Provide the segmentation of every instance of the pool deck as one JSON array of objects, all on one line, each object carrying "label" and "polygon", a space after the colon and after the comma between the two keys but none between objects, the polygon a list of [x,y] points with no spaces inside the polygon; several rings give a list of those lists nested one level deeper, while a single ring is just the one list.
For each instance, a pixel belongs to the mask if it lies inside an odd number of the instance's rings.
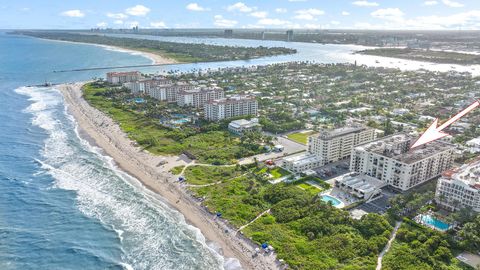
[{"label": "pool deck", "polygon": [[348,194],[341,190],[337,188],[334,187],[321,193],[320,196],[324,195],[328,195],[335,198],[341,202],[341,204],[335,207],[339,208],[343,208],[358,201],[358,199],[349,194]]},{"label": "pool deck", "polygon": [[[449,228],[450,230],[451,225],[446,223],[443,221],[437,218],[430,213],[423,213],[425,214],[420,214],[415,217],[414,219],[417,223],[422,225],[433,229],[442,232],[446,232]],[[429,219],[433,220],[434,223],[441,223],[441,225],[445,225],[449,227],[446,228],[440,227],[438,225],[428,222],[429,221],[424,219],[426,218],[430,218]]]}]

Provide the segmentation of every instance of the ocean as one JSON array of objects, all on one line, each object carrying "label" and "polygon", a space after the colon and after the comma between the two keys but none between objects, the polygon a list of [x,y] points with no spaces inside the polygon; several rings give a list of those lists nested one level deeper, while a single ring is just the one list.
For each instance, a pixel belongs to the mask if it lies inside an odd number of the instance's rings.
[{"label": "ocean", "polygon": [[147,64],[152,61],[140,56],[89,45],[65,43],[8,35],[0,31],[0,265],[0,269],[208,269],[238,268],[238,264],[233,259],[225,259],[216,252],[212,244],[207,244],[199,230],[187,224],[183,216],[163,203],[161,199],[147,190],[135,179],[118,169],[111,159],[79,136],[76,122],[66,110],[62,95],[53,87],[25,87],[47,81],[52,83],[80,81],[103,76],[105,71],[70,73],[53,73],[52,70],[102,66],[114,66],[134,64]]}]

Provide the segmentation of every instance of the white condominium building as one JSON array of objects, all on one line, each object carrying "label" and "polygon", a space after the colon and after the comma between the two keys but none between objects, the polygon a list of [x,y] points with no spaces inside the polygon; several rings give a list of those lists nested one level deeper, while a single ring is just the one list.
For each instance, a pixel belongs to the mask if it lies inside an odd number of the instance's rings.
[{"label": "white condominium building", "polygon": [[477,212],[480,212],[480,159],[470,164],[463,165],[462,167],[447,171],[443,173],[441,178],[438,180],[436,190],[435,201],[442,206],[450,210],[456,210],[467,207],[472,209]]},{"label": "white condominium building", "polygon": [[145,94],[161,101],[173,102],[177,102],[179,92],[192,90],[196,87],[184,82],[178,82],[173,84],[169,79],[157,78],[152,79],[148,79],[129,82],[122,84],[134,94]]},{"label": "white condominium building", "polygon": [[345,159],[350,157],[353,147],[357,145],[373,141],[376,137],[375,130],[361,125],[354,125],[331,130],[322,130],[318,135],[310,136],[308,139],[308,152],[313,153],[321,159],[321,165],[323,165]]},{"label": "white condominium building", "polygon": [[307,149],[307,153],[298,156],[283,158],[282,167],[294,173],[299,173],[326,165],[326,164],[338,161],[349,157],[354,146],[374,140],[376,136],[375,130],[361,125],[353,125],[336,129],[328,130],[322,130],[319,134],[313,135],[308,138]]},{"label": "white condominium building", "polygon": [[142,79],[141,73],[137,71],[130,71],[128,72],[108,72],[106,75],[107,78],[107,82],[114,84],[120,84],[128,82],[138,81],[138,80]]},{"label": "white condominium building", "polygon": [[356,146],[352,152],[350,164],[350,171],[362,173],[376,178],[401,191],[405,191],[436,177],[440,176],[442,172],[448,169],[452,166],[453,162],[454,147],[450,144],[440,141],[436,141],[410,150],[410,145],[414,142],[414,138],[406,134],[397,134],[386,137],[364,144]]},{"label": "white condominium building", "polygon": [[214,88],[197,88],[188,90],[184,90],[180,91],[177,95],[177,105],[182,106],[188,106],[198,108],[204,107],[207,102],[223,98],[224,96],[224,90],[218,87]]},{"label": "white condominium building", "polygon": [[227,98],[222,98],[207,102],[204,107],[204,118],[211,121],[217,121],[234,117],[247,115],[256,116],[258,111],[258,103],[254,96],[235,95]]},{"label": "white condominium building", "polygon": [[136,81],[132,81],[124,83],[123,85],[130,90],[131,90],[132,93],[136,94],[141,93],[148,94],[150,90],[155,88],[157,87],[161,87],[172,86],[172,81],[163,77],[155,77],[151,79],[143,79]]}]

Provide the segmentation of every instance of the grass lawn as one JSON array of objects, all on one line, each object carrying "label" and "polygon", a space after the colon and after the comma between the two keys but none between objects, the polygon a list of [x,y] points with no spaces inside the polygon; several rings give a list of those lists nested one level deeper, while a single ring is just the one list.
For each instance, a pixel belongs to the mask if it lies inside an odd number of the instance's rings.
[{"label": "grass lawn", "polygon": [[211,213],[219,212],[222,213],[222,217],[228,220],[237,227],[239,227],[251,221],[258,215],[268,209],[269,209],[270,205],[262,199],[262,195],[268,183],[262,183],[255,179],[247,176],[241,176],[228,181],[223,182],[219,184],[210,186],[190,189],[199,197],[206,197],[204,203]]},{"label": "grass lawn", "polygon": [[267,173],[268,174],[272,175],[273,180],[274,179],[278,179],[282,177],[290,175],[290,172],[287,171],[279,167],[276,167],[272,169],[270,169],[266,167],[261,167],[263,168],[255,169],[254,172],[255,174],[260,175]]},{"label": "grass lawn", "polygon": [[221,181],[225,181],[243,174],[243,171],[238,169],[234,166],[189,166],[184,173],[186,180],[189,184],[197,185],[201,185],[213,183]]},{"label": "grass lawn", "polygon": [[178,166],[171,169],[171,173],[175,175],[179,175],[182,171],[185,166],[181,165],[183,166]]},{"label": "grass lawn", "polygon": [[313,131],[308,131],[310,132],[303,132],[293,133],[286,136],[291,140],[299,143],[302,144],[306,145],[308,140],[308,137],[311,135],[317,133]]},{"label": "grass lawn", "polygon": [[307,183],[301,183],[296,185],[297,187],[308,192],[312,195],[316,195],[323,190],[311,185]]}]

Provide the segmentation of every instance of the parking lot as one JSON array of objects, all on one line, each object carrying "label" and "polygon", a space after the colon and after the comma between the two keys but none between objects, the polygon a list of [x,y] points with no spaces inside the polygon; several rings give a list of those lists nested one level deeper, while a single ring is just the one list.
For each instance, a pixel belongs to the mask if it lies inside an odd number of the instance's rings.
[{"label": "parking lot", "polygon": [[375,213],[382,214],[386,212],[389,207],[389,202],[388,202],[390,198],[396,195],[396,193],[387,188],[382,188],[382,192],[380,196],[376,199],[372,201],[365,203],[361,204],[353,209],[357,209],[362,210],[368,213]]},{"label": "parking lot", "polygon": [[314,169],[314,170],[317,174],[317,176],[324,180],[328,180],[332,179],[349,172],[349,160],[342,160],[337,162],[336,162]]}]

